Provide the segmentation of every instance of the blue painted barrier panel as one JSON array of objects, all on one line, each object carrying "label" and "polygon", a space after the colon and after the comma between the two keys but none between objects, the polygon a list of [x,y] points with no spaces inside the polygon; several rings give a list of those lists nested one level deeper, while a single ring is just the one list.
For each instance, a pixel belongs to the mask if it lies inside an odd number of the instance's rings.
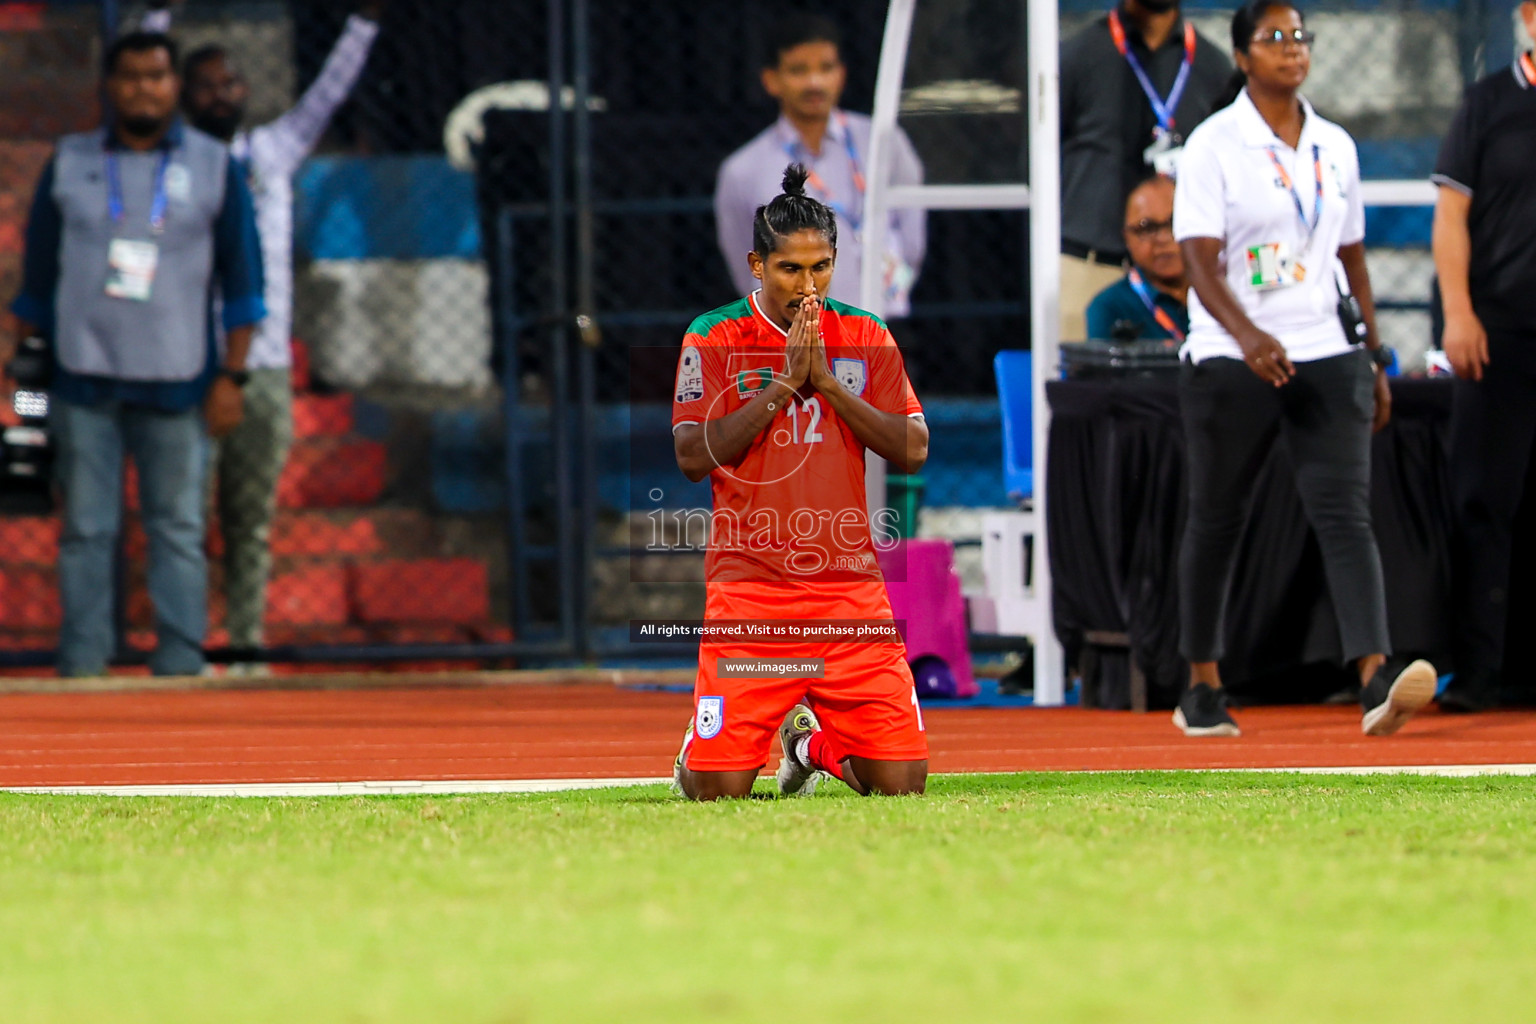
[{"label": "blue painted barrier panel", "polygon": [[396,259],[479,258],[482,252],[473,176],[453,169],[442,156],[384,156],[376,157],[324,157],[307,160],[295,180],[296,251],[305,258],[331,260],[378,258]]}]

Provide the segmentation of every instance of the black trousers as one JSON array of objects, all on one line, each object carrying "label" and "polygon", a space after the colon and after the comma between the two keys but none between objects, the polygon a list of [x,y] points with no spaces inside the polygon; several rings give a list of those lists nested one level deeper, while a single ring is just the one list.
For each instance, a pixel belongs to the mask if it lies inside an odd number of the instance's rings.
[{"label": "black trousers", "polygon": [[1225,617],[1241,537],[1257,477],[1270,448],[1280,439],[1287,445],[1305,514],[1318,539],[1346,662],[1374,653],[1390,653],[1383,574],[1370,518],[1370,424],[1373,412],[1374,371],[1367,353],[1358,349],[1336,357],[1295,364],[1296,376],[1281,389],[1262,381],[1240,360],[1223,358],[1182,365],[1179,394],[1187,450],[1189,507],[1179,557],[1180,653],[1192,662],[1218,661],[1224,655]]},{"label": "black trousers", "polygon": [[1455,661],[1457,672],[1503,669],[1514,526],[1524,490],[1536,431],[1536,338],[1489,334],[1489,362],[1481,382],[1455,379],[1449,437],[1448,471],[1455,516],[1454,567],[1457,611]]}]

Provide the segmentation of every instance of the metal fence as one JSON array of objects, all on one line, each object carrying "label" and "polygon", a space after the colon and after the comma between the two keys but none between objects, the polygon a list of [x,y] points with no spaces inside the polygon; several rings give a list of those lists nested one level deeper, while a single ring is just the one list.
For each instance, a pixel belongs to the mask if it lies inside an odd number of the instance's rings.
[{"label": "metal fence", "polygon": [[[762,0],[390,0],[361,77],[294,178],[293,441],[277,483],[259,651],[226,628],[227,553],[218,501],[209,493],[214,650],[225,660],[401,660],[679,653],[687,648],[629,648],[624,624],[634,617],[696,615],[703,605],[695,556],[630,555],[649,509],[702,503],[673,466],[667,407],[676,342],[691,317],[736,297],[714,241],[711,195],[719,162],[777,116],[759,81],[759,52],[783,5]],[[1025,214],[935,211],[910,316],[893,327],[935,430],[923,531],[974,536],[978,509],[1004,504],[992,355],[1028,345]],[[1390,0],[1307,5],[1318,38],[1308,96],[1355,135],[1369,179],[1423,179],[1465,81],[1506,61],[1514,45],[1509,9],[1471,0]],[[138,26],[145,4],[83,1],[0,5],[0,299],[15,295],[26,210],[54,136],[94,126],[104,23]],[[217,43],[251,86],[247,126],[268,125],[304,101],[358,6],[353,0],[181,0],[170,7],[183,52]],[[58,525],[45,488],[11,477],[0,494],[0,648],[13,664],[43,664],[56,638]],[[1431,342],[1427,209],[1372,209],[1367,243],[1386,337],[1414,368]],[[842,105],[869,110],[885,5],[877,0],[829,0],[815,6],[842,26],[849,78]],[[120,605],[126,661],[149,642],[153,614],[143,590],[144,543],[129,486]],[[952,18],[976,40],[1018,0],[967,0]],[[1227,10],[1186,7],[1201,33],[1225,49]],[[1063,37],[1100,13],[1100,2],[1063,2]]]}]

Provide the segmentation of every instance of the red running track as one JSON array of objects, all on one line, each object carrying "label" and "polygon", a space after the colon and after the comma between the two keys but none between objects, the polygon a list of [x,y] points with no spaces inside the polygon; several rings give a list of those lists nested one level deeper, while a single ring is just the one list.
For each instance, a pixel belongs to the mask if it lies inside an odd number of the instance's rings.
[{"label": "red running track", "polygon": [[[397,689],[13,694],[0,696],[0,786],[148,785],[153,784],[666,777],[691,708],[687,694],[582,686],[513,686]],[[1369,740],[1359,732],[1358,711],[1326,707],[1251,708],[1238,713],[1245,735],[1235,739],[1185,739],[1162,712],[1145,715],[1074,709],[947,709],[932,703],[925,710],[935,772],[1500,764],[1536,763],[1536,712],[1507,712],[1467,717],[1425,712],[1395,737]]]}]

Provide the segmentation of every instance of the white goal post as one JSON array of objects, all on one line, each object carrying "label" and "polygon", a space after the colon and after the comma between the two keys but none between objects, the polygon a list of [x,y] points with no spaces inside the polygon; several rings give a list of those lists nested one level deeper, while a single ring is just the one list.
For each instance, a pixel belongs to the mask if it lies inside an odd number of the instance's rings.
[{"label": "white goal post", "polygon": [[[891,0],[877,74],[865,199],[863,251],[867,254],[883,253],[889,211],[894,208],[965,210],[1029,209],[1032,188],[1051,196],[1059,194],[1057,67],[1058,14],[1054,3],[1026,3],[1029,70],[1026,125],[1029,137],[1029,184],[925,185],[893,187],[886,185],[901,98],[901,89],[917,0]],[[1030,335],[1034,358],[1034,429],[1033,433],[1034,507],[1038,523],[1035,586],[1049,607],[1051,588],[1043,525],[1045,518],[1045,443],[1049,412],[1044,397],[1044,381],[1057,365],[1059,264],[1054,258],[1033,260],[1030,269]],[[1034,650],[1035,703],[1058,706],[1064,699],[1064,661],[1061,649],[1048,625]],[[1059,210],[1056,203],[1045,203],[1031,213],[1029,229],[1031,252],[1055,254],[1059,248]],[[864,307],[883,316],[882,259],[869,255],[862,263],[861,298]]]}]

